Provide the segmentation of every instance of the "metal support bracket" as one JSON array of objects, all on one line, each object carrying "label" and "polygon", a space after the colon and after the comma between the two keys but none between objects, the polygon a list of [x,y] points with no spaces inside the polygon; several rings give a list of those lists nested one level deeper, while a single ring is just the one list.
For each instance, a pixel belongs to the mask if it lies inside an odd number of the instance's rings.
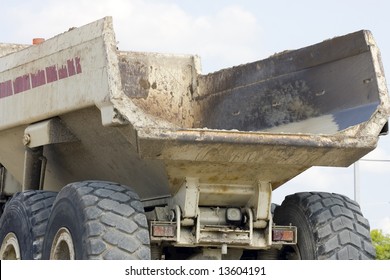
[{"label": "metal support bracket", "polygon": [[37,190],[41,188],[41,180],[43,176],[42,174],[43,160],[42,162],[43,156],[43,146],[39,147],[33,148],[26,147],[25,152],[24,166],[23,181],[23,185],[22,187],[23,191],[28,190]]},{"label": "metal support bracket", "polygon": [[253,209],[254,228],[264,228],[268,226],[268,222],[271,218],[270,210],[271,208],[271,202],[272,188],[270,182],[265,182],[259,181],[255,186],[255,193],[249,201],[248,200],[247,207]]},{"label": "metal support bracket", "polygon": [[51,144],[71,142],[78,140],[70,130],[62,123],[61,119],[57,117],[29,125],[24,131],[23,142],[26,148],[25,153],[24,166],[23,183],[22,190],[34,189],[43,189],[45,174],[47,160],[44,156],[44,146]]},{"label": "metal support bracket", "polygon": [[172,200],[172,204],[170,208],[174,209],[175,205],[180,206],[182,218],[195,218],[197,215],[199,200],[199,195],[200,191],[199,188],[199,178],[187,177],[185,181],[182,186],[179,190],[174,196]]},{"label": "metal support bracket", "polygon": [[23,144],[30,148],[34,148],[50,144],[70,142],[73,142],[78,140],[74,135],[62,122],[59,118],[53,118],[37,123],[29,125],[25,130],[23,138]]}]

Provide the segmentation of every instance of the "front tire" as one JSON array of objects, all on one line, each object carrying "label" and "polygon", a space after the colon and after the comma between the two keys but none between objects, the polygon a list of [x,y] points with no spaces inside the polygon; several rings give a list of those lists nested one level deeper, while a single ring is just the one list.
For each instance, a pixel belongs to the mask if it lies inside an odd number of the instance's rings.
[{"label": "front tire", "polygon": [[375,259],[375,251],[371,241],[369,224],[367,219],[364,218],[358,204],[347,197],[338,194],[307,192],[287,196],[281,206],[275,209],[274,222],[278,225],[290,225],[297,226],[298,230],[298,239],[297,246],[291,247],[287,247],[282,250],[281,258],[288,259],[297,259],[312,260],[321,259],[326,260],[330,259],[351,260],[356,260],[361,259],[370,260]]},{"label": "front tire", "polygon": [[110,182],[86,181],[67,185],[60,191],[54,204],[48,224],[43,251],[43,258],[48,259],[150,259],[150,246],[148,227],[143,207],[136,193],[127,187]]}]

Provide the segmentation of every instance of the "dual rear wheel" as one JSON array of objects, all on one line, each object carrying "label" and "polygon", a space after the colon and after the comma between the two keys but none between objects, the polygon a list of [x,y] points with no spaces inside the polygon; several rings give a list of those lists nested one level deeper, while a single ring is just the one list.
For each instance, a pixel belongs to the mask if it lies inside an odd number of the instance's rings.
[{"label": "dual rear wheel", "polygon": [[[150,259],[150,245],[147,221],[145,216],[143,207],[137,194],[127,187],[110,182],[90,181],[68,184],[58,193],[39,191],[32,191],[16,194],[8,203],[0,222],[1,259],[97,259]],[[32,204],[31,200],[39,200],[40,201]],[[40,209],[36,214],[36,208]]]}]

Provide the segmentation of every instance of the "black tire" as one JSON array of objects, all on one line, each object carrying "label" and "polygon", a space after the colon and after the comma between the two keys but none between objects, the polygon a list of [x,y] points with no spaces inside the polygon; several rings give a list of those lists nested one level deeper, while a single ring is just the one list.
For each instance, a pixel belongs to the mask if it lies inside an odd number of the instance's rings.
[{"label": "black tire", "polygon": [[271,214],[273,218],[276,208],[280,207],[280,205],[273,203],[271,203]]},{"label": "black tire", "polygon": [[291,224],[298,227],[298,243],[294,250],[288,247],[285,248],[282,258],[311,259],[320,259],[327,260],[331,259],[348,260],[354,260],[363,259],[368,260],[375,259],[375,250],[371,242],[369,222],[362,215],[359,205],[352,200],[344,196],[338,194],[305,192],[287,196],[281,206],[275,209],[274,222],[278,225],[287,225]]},{"label": "black tire", "polygon": [[[128,187],[109,182],[91,181],[85,181],[67,185],[60,191],[54,204],[48,224],[43,251],[43,259],[150,259],[150,244],[148,226],[143,207],[137,194]],[[64,254],[60,252],[63,245],[52,241],[58,240],[56,236],[61,233],[71,238],[72,242],[64,246],[73,249],[72,256],[67,248]]]},{"label": "black tire", "polygon": [[8,235],[12,234],[17,241],[20,251],[19,257],[24,260],[41,259],[43,242],[44,236],[52,205],[56,197],[57,193],[53,192],[32,190],[15,194],[7,203],[5,207],[4,212],[0,220],[0,243],[2,247],[0,250],[1,254],[0,258],[5,259],[9,258],[14,260],[15,256],[14,248],[10,247],[6,247]]}]

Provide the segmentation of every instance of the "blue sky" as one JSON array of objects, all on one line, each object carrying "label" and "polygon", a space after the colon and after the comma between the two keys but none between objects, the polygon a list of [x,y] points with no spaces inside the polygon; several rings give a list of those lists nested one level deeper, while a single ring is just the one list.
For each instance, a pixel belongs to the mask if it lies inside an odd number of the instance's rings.
[{"label": "blue sky", "polygon": [[[108,15],[113,16],[119,48],[125,50],[199,54],[202,58],[203,72],[211,72],[221,68],[261,59],[280,51],[298,48],[319,42],[326,39],[363,29],[371,30],[381,50],[385,73],[390,73],[390,38],[388,31],[390,24],[390,1],[363,1],[359,0],[349,1],[297,1],[213,0],[180,1],[169,0],[151,1],[129,0],[70,0],[64,1],[12,0],[0,0],[2,15],[0,19],[0,42],[29,44],[34,36],[49,38],[74,26],[79,26]],[[390,233],[390,189],[388,178],[390,163],[360,162],[361,205],[364,215],[369,219],[372,228],[379,228]],[[353,168],[336,168],[316,167],[305,172],[274,192],[274,201],[280,203],[285,195],[301,191],[323,191],[341,193],[353,198]],[[390,136],[381,138],[377,149],[365,158],[390,160]]]}]

